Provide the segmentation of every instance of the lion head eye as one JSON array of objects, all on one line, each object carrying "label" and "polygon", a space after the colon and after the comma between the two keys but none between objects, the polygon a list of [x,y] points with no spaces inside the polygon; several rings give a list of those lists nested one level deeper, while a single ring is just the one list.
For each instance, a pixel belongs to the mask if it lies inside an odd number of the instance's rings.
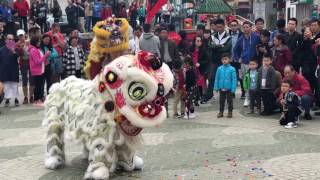
[{"label": "lion head eye", "polygon": [[115,72],[109,71],[105,76],[106,82],[110,84],[111,84],[117,81],[118,77],[117,74],[113,73]]},{"label": "lion head eye", "polygon": [[141,83],[137,82],[132,82],[129,86],[128,93],[131,99],[135,101],[139,101],[143,99],[147,94],[147,89],[145,85]]}]

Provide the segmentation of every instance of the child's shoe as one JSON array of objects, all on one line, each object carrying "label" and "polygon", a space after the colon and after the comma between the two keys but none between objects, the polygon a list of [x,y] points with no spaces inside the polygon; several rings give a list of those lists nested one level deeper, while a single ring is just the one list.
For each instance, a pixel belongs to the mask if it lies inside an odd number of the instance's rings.
[{"label": "child's shoe", "polygon": [[189,117],[190,119],[194,119],[196,117],[195,113],[190,113]]},{"label": "child's shoe", "polygon": [[228,113],[227,117],[230,118],[232,118],[233,117],[232,112],[228,112]]},{"label": "child's shoe", "polygon": [[27,97],[24,97],[23,104],[28,104],[28,102],[29,102]]},{"label": "child's shoe", "polygon": [[20,105],[18,99],[16,98],[14,102],[15,104],[15,106],[19,106]]},{"label": "child's shoe", "polygon": [[31,105],[32,104],[34,103],[34,97],[32,97],[34,96],[30,97],[29,101]]},{"label": "child's shoe", "polygon": [[4,98],[4,94],[3,92],[0,96],[0,104],[1,104]]},{"label": "child's shoe", "polygon": [[194,106],[199,107],[200,106],[198,102],[199,101],[195,101],[194,104]]},{"label": "child's shoe", "polygon": [[297,128],[297,124],[292,122],[289,122],[288,124],[284,126],[287,130],[288,129]]},{"label": "child's shoe", "polygon": [[223,117],[223,113],[221,112],[220,111],[217,115],[217,118],[222,118]]},{"label": "child's shoe", "polygon": [[261,109],[257,109],[259,115],[261,115]]},{"label": "child's shoe", "polygon": [[177,113],[176,113],[172,116],[175,118],[180,118],[182,116],[180,115]]},{"label": "child's shoe", "polygon": [[33,105],[33,106],[40,107],[44,107],[44,103],[40,100],[38,100],[34,102]]},{"label": "child's shoe", "polygon": [[249,101],[248,97],[247,99],[246,97],[243,105],[244,107],[248,107],[250,102]]},{"label": "child's shoe", "polygon": [[242,92],[240,99],[245,99],[245,92]]},{"label": "child's shoe", "polygon": [[254,114],[254,110],[252,110],[254,109],[250,110],[247,114]]},{"label": "child's shoe", "polygon": [[10,100],[8,99],[6,99],[5,103],[5,107],[9,107],[10,103]]}]

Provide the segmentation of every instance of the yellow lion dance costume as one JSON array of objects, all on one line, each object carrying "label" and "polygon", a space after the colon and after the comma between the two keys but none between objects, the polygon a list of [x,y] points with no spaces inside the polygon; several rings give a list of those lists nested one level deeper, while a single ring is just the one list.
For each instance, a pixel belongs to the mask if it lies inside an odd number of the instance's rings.
[{"label": "yellow lion dance costume", "polygon": [[116,58],[124,54],[124,52],[128,50],[128,43],[129,39],[128,34],[129,24],[127,20],[123,18],[108,18],[107,20],[99,22],[93,27],[94,37],[90,45],[90,53],[84,69],[87,78],[92,79],[97,75],[103,66],[111,61]]}]

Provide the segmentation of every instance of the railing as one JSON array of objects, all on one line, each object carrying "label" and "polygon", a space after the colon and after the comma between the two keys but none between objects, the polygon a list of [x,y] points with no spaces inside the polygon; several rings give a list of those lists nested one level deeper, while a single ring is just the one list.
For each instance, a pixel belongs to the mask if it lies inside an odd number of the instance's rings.
[{"label": "railing", "polygon": [[256,24],[255,23],[251,21],[250,20],[238,15],[236,15],[234,16],[238,19],[237,20],[241,22],[240,24],[241,24],[246,21],[250,23],[252,25]]}]

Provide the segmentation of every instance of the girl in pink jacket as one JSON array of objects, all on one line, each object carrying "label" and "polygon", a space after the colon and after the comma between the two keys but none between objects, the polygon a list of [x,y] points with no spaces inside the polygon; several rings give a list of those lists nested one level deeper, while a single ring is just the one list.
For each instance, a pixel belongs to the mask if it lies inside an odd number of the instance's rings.
[{"label": "girl in pink jacket", "polygon": [[34,80],[35,87],[34,92],[34,105],[37,106],[43,106],[44,94],[44,74],[45,66],[47,62],[47,58],[50,56],[51,52],[49,51],[48,50],[44,56],[42,52],[40,49],[40,45],[41,41],[39,36],[35,36],[31,38],[29,49],[29,62],[31,74]]}]

